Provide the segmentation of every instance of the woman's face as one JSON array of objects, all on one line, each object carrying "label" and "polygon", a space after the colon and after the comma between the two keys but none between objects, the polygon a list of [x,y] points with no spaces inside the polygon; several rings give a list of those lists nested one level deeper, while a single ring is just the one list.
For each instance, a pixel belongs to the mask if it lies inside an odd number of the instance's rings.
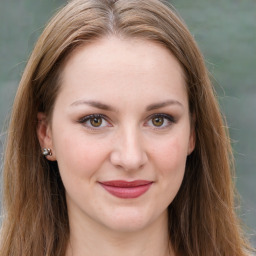
[{"label": "woman's face", "polygon": [[179,189],[183,178],[187,156],[194,149],[194,134],[191,130],[187,93],[182,69],[176,59],[162,46],[153,42],[133,39],[120,39],[116,37],[108,37],[76,50],[68,60],[63,69],[61,89],[55,102],[51,124],[46,124],[46,131],[45,136],[40,133],[44,128],[39,129],[39,136],[42,146],[52,149],[53,155],[48,157],[49,160],[57,160],[61,177],[65,188],[70,224],[77,221],[106,228],[117,231],[126,231],[137,230],[148,227],[154,223],[167,220],[167,207],[173,200]]}]

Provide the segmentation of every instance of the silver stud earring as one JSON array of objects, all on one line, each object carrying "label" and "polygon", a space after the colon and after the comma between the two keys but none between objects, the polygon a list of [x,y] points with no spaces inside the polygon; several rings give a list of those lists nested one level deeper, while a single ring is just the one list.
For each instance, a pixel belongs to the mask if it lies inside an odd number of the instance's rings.
[{"label": "silver stud earring", "polygon": [[43,150],[42,154],[45,156],[51,156],[52,154],[51,149],[47,148],[43,148]]}]

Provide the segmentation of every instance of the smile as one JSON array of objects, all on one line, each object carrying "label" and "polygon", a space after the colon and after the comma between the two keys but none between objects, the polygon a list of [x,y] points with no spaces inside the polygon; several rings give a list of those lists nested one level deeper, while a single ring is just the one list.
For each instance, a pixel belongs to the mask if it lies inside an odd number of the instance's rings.
[{"label": "smile", "polygon": [[131,182],[120,180],[112,180],[114,181],[99,182],[99,183],[106,191],[115,196],[120,198],[127,199],[132,198],[136,198],[144,194],[150,188],[153,183],[152,181],[140,180],[131,181]]}]

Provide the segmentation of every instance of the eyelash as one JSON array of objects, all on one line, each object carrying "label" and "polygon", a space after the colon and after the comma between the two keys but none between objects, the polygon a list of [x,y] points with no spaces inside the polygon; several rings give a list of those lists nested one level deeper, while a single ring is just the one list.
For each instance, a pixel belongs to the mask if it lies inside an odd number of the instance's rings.
[{"label": "eyelash", "polygon": [[[93,119],[102,119],[103,121],[108,123],[109,124],[111,123],[109,122],[107,117],[105,115],[99,114],[90,114],[92,115],[85,116],[78,120],[79,123],[83,124],[87,128],[93,130],[98,130],[103,128],[105,127],[95,127],[90,124],[88,125],[86,125],[87,122]],[[110,127],[113,125],[108,125],[108,127]]]},{"label": "eyelash", "polygon": [[164,129],[169,127],[174,123],[176,123],[176,121],[173,116],[167,114],[161,113],[157,114],[154,114],[150,116],[149,117],[147,123],[151,121],[151,124],[154,118],[163,118],[164,122],[167,121],[167,125],[166,123],[165,126],[162,126],[162,125],[158,127],[152,124],[152,126],[153,128],[158,130],[160,129]]},{"label": "eyelash", "polygon": [[[106,127],[112,127],[112,126],[109,120],[105,115],[101,114],[90,114],[92,115],[85,116],[78,120],[78,124],[79,123],[83,124],[86,128],[93,130],[97,130],[102,129]],[[173,123],[177,123],[176,122],[173,116],[167,114],[161,113],[157,114],[153,114],[150,116],[148,118],[146,122],[147,125],[145,126],[152,126],[154,130],[155,129],[158,130],[167,128],[173,124]],[[110,125],[107,125],[103,127],[101,125],[98,127],[93,126],[91,123],[86,125],[87,122],[93,119],[100,119],[104,121],[102,122],[106,122]],[[164,122],[167,121],[168,123],[163,126],[162,125],[158,127],[153,124],[152,125],[148,125],[148,124],[151,120],[151,124],[154,118],[163,118]]]}]

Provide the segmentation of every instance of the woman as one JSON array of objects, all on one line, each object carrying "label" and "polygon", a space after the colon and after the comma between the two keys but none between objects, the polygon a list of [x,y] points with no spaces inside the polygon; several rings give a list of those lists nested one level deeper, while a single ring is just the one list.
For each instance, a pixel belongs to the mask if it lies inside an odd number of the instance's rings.
[{"label": "woman", "polygon": [[40,37],[27,65],[15,98],[6,148],[4,168],[4,199],[5,215],[3,223],[1,241],[1,256],[63,255],[67,256],[86,255],[194,255],[248,255],[249,246],[242,235],[234,209],[234,190],[231,178],[232,164],[232,154],[229,140],[202,57],[192,37],[183,23],[171,8],[157,0],[76,0],[69,3],[53,18]]}]

